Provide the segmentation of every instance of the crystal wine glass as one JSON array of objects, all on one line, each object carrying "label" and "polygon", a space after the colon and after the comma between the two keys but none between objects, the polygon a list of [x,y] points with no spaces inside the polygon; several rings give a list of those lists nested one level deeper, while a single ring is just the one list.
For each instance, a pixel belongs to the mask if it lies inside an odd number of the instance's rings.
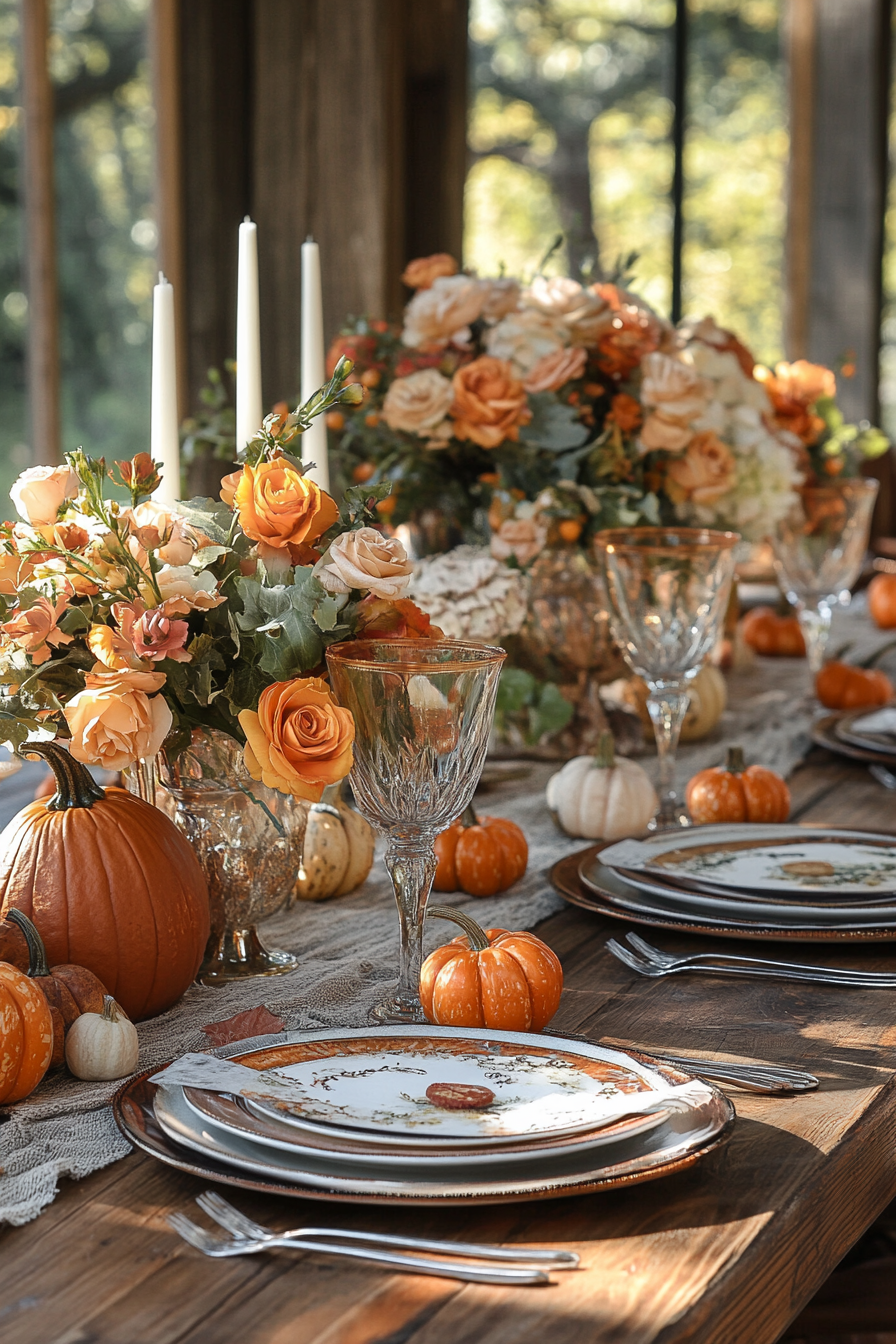
[{"label": "crystal wine glass", "polygon": [[400,926],[400,966],[397,990],[370,1013],[374,1022],[425,1022],[418,995],[425,910],[436,868],[433,839],[467,809],[484,765],[501,666],[506,656],[501,648],[460,641],[398,640],[392,641],[359,641],[331,646],[326,652],[331,684],[339,704],[351,710],[355,721],[354,761],[350,781],[358,808],[389,840],[385,860],[395,890]]},{"label": "crystal wine glass", "polygon": [[795,605],[805,640],[810,671],[813,677],[821,669],[835,605],[848,605],[851,588],[861,571],[867,545],[872,513],[878,489],[877,480],[859,478],[801,489],[799,502],[777,526],[772,542],[776,570],[787,597]]},{"label": "crystal wine glass", "polygon": [[648,683],[647,706],[654,729],[658,749],[660,810],[650,829],[658,829],[689,824],[687,814],[677,798],[674,783],[675,759],[681,726],[689,704],[688,683],[696,676],[719,635],[727,607],[735,565],[735,547],[741,538],[736,533],[690,528],[645,527],[601,531],[594,540],[604,578],[612,631],[630,668]]}]

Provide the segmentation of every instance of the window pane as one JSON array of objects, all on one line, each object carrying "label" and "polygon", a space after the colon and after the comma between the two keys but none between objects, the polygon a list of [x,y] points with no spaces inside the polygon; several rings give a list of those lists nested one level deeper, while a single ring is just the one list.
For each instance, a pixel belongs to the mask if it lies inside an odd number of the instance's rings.
[{"label": "window pane", "polygon": [[789,144],[786,107],[786,71],[781,49],[781,0],[690,0],[689,60],[685,162],[685,238],[683,250],[683,310],[690,315],[713,314],[722,325],[733,327],[761,361],[774,362],[783,352],[783,267],[786,218],[786,173]]},{"label": "window pane", "polygon": [[0,518],[7,518],[11,509],[6,493],[18,472],[31,464],[30,451],[26,443],[27,419],[25,376],[25,352],[28,309],[22,263],[22,226],[18,188],[18,170],[21,140],[22,114],[20,105],[18,39],[19,25],[17,0],[0,0]]},{"label": "window pane", "polygon": [[[889,174],[884,231],[883,264],[883,299],[880,365],[881,425],[891,440],[896,440],[896,57],[891,68],[889,144]],[[896,12],[894,12],[894,29],[896,29]]]}]

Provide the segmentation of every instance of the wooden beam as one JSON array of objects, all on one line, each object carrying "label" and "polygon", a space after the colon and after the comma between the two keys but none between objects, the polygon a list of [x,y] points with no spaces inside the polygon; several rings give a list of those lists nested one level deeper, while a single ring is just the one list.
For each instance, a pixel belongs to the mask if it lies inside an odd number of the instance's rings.
[{"label": "wooden beam", "polygon": [[48,65],[49,16],[47,0],[20,0],[21,44],[21,75],[24,121],[23,173],[25,229],[26,279],[29,306],[28,319],[28,382],[33,460],[37,464],[56,464],[61,460],[59,316],[53,160],[53,94]]},{"label": "wooden beam", "polygon": [[157,255],[159,266],[174,287],[177,358],[178,417],[183,418],[188,410],[186,299],[186,272],[184,254],[183,182],[182,169],[181,104],[180,0],[152,0],[149,28],[149,41],[154,105],[156,114],[155,175],[156,216],[158,233]]},{"label": "wooden beam", "polygon": [[805,358],[808,348],[809,310],[811,266],[812,202],[815,84],[815,0],[790,0],[787,12],[787,40],[789,84],[790,142],[786,252],[786,352],[790,360]]}]

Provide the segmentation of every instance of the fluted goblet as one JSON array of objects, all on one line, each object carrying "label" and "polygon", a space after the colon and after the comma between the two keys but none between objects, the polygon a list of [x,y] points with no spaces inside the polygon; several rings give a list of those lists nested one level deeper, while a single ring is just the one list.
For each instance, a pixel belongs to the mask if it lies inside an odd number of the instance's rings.
[{"label": "fluted goblet", "polygon": [[729,598],[739,534],[706,529],[645,527],[629,529],[609,529],[596,534],[595,543],[607,594],[611,629],[630,668],[648,684],[647,706],[654,729],[658,751],[660,808],[651,830],[689,824],[687,813],[677,797],[674,779],[675,761],[680,731],[689,704],[688,684],[697,674],[720,634]]},{"label": "fluted goblet", "polygon": [[436,869],[434,837],[462,814],[472,799],[485,759],[504,649],[469,642],[420,640],[368,641],[337,644],[326,650],[331,686],[339,703],[352,711],[355,722],[354,763],[349,779],[358,808],[388,840],[385,862],[392,880],[398,908],[400,939],[399,979],[395,992],[370,1012],[373,1022],[426,1022],[418,997],[425,910]]}]

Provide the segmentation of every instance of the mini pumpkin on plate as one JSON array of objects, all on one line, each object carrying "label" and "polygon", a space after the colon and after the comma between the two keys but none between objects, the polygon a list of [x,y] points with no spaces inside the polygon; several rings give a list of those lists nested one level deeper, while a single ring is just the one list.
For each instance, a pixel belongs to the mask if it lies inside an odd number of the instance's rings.
[{"label": "mini pumpkin on plate", "polygon": [[544,942],[528,932],[510,932],[500,929],[484,930],[465,913],[436,905],[427,909],[427,916],[453,921],[464,930],[464,935],[433,951],[423,964],[420,980],[420,999],[427,1019],[435,1025],[479,1027],[517,1031],[541,1031],[558,1010],[564,977],[558,957]]},{"label": "mini pumpkin on plate", "polygon": [[698,825],[723,822],[739,823],[748,822],[781,823],[788,819],[790,808],[790,791],[784,779],[774,771],[758,765],[746,766],[742,747],[729,747],[725,765],[700,771],[692,777],[686,788],[686,804],[693,820]]},{"label": "mini pumpkin on plate", "polygon": [[439,891],[461,891],[477,897],[491,896],[507,889],[524,875],[528,860],[528,845],[522,829],[509,819],[486,816],[478,818],[471,803],[462,816],[436,838],[434,847],[438,864],[432,888]]}]

